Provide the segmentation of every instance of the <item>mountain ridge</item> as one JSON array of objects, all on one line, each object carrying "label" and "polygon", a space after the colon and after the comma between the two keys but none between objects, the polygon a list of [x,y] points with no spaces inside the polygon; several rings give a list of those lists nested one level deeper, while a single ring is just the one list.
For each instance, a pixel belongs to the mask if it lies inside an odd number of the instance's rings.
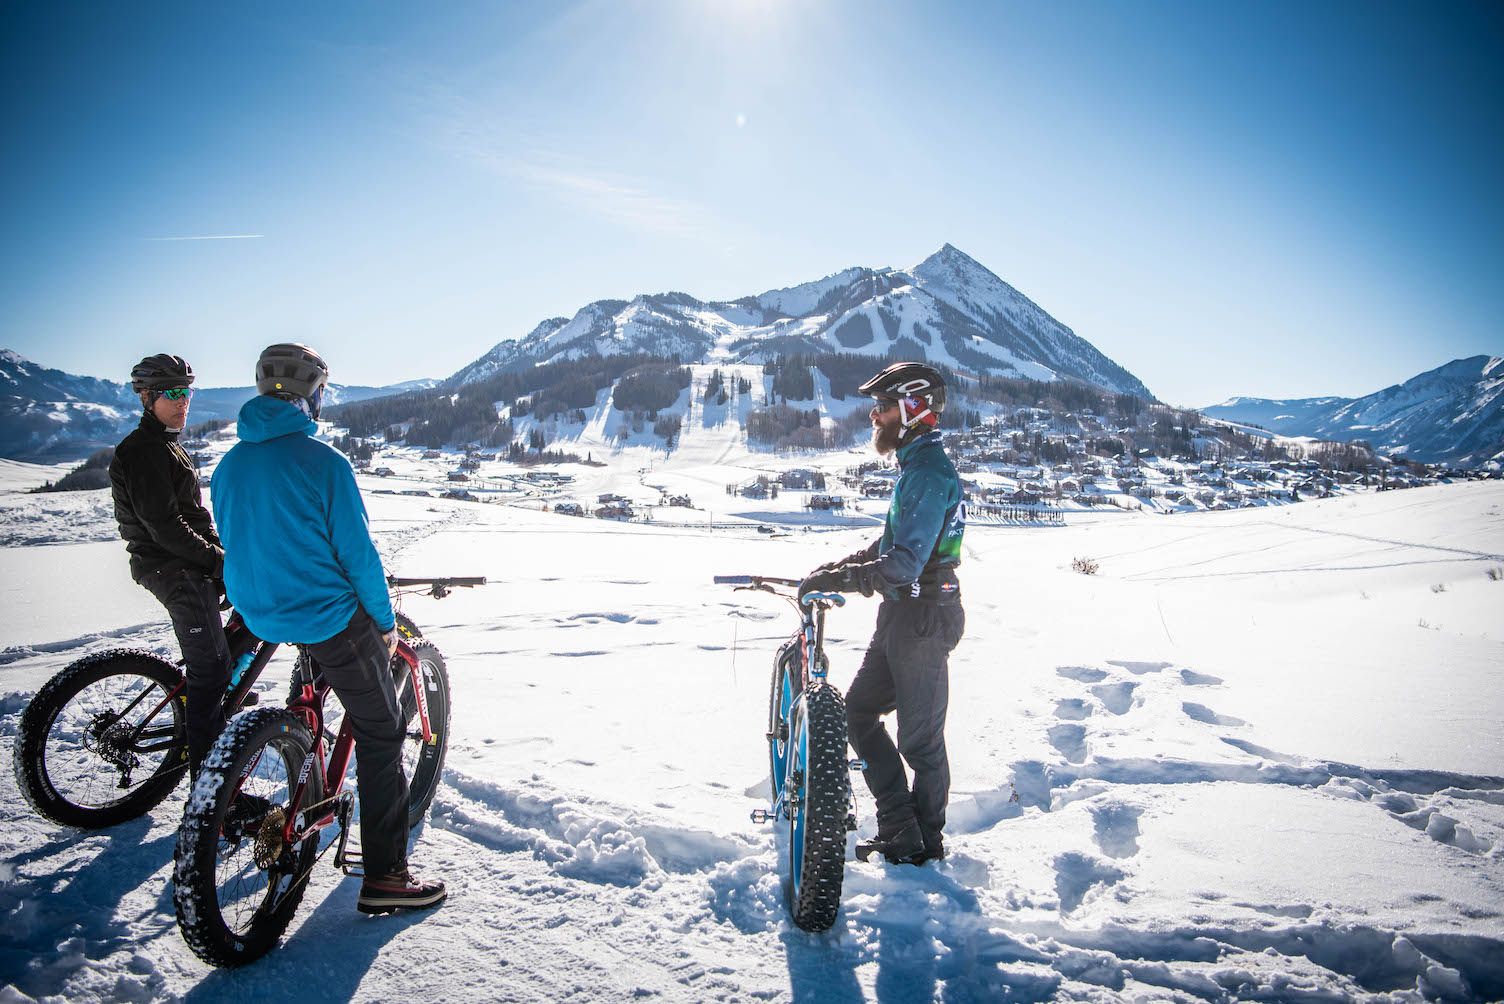
[{"label": "mountain ridge", "polygon": [[1045,380],[1070,379],[1153,400],[1145,384],[970,256],[948,243],[911,269],[849,267],[816,280],[730,300],[705,301],[678,291],[592,301],[570,317],[548,318],[519,339],[503,341],[444,381],[446,386],[457,387],[542,363],[591,355],[640,354],[678,357],[685,362],[762,362],[778,354],[910,355],[943,365],[968,376],[1014,376]]},{"label": "mountain ridge", "polygon": [[1241,396],[1199,410],[1206,416],[1258,425],[1278,434],[1340,441],[1365,440],[1377,449],[1427,462],[1466,465],[1504,460],[1504,357],[1478,355],[1449,362],[1404,381],[1359,398],[1331,396],[1300,399],[1270,399]]}]

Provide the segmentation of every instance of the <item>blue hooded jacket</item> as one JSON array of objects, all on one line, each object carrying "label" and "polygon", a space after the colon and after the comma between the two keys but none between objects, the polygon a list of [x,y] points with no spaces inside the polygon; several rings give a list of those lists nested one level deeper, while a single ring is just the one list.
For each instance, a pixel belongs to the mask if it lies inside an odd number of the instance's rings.
[{"label": "blue hooded jacket", "polygon": [[324,641],[343,631],[360,606],[382,631],[390,631],[395,622],[382,563],[369,534],[368,517],[350,465],[341,453],[314,438],[318,426],[293,404],[267,395],[248,400],[239,413],[239,441],[221,460],[210,483],[214,515],[225,550],[224,579],[228,596],[257,638],[284,643],[312,644]]}]

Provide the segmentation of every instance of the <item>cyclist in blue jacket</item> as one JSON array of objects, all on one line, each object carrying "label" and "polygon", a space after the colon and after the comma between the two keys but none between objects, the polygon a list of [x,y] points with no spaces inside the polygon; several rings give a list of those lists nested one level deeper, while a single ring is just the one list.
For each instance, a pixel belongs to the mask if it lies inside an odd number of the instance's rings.
[{"label": "cyclist in blue jacket", "polygon": [[[951,777],[943,732],[948,708],[948,657],[964,633],[965,618],[955,566],[959,565],[965,518],[959,478],[942,445],[937,419],[945,404],[945,386],[939,371],[923,363],[894,363],[859,387],[859,392],[875,398],[871,414],[874,447],[881,456],[896,453],[900,471],[882,536],[860,552],[820,567],[802,582],[798,592],[827,591],[882,594],[875,633],[846,698],[849,736],[854,751],[868,763],[864,776],[877,804],[877,838],[856,848],[863,860],[876,851],[893,863],[921,864],[944,856],[943,832]],[[882,722],[882,715],[897,711],[897,745]],[[905,761],[913,775],[912,789],[904,772]]]},{"label": "cyclist in blue jacket", "polygon": [[224,574],[227,594],[257,638],[306,646],[349,715],[356,741],[362,851],[366,872],[357,906],[364,913],[434,906],[446,896],[443,882],[417,880],[407,867],[408,791],[400,760],[405,731],[389,666],[398,639],[382,561],[370,537],[367,514],[350,465],[340,452],[314,438],[329,371],[318,352],[299,344],[275,344],[264,350],[256,365],[257,395],[239,411],[238,442],[222,459],[211,481],[212,504],[226,551]]}]

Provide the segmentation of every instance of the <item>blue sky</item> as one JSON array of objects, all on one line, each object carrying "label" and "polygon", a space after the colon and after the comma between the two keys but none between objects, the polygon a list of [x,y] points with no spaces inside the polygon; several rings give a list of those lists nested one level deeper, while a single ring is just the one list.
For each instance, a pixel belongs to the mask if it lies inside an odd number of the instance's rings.
[{"label": "blue sky", "polygon": [[184,353],[209,385],[248,384],[254,355],[271,340],[306,340],[324,351],[341,383],[383,383],[451,373],[498,342],[593,300],[675,289],[708,299],[747,295],[856,266],[912,266],[948,241],[975,257],[1175,404],[1206,405],[1236,393],[1274,397],[1369,393],[1460,356],[1504,354],[1504,9],[1495,4],[900,3],[772,0],[547,3],[543,4],[10,4],[0,8],[0,343],[48,366],[119,380],[143,353]]}]

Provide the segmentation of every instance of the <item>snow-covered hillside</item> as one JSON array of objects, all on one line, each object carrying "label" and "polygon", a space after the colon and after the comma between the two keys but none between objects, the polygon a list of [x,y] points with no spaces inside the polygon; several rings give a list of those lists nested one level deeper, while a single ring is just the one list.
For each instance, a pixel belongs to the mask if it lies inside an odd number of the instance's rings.
[{"label": "snow-covered hillside", "polygon": [[[167,883],[181,793],[138,822],[90,835],[43,824],[25,809],[8,768],[0,771],[0,999],[97,1000],[518,1000],[823,1001],[1499,999],[1504,989],[1504,485],[1488,481],[1168,519],[1116,511],[1073,514],[1064,527],[971,526],[962,569],[969,626],[952,660],[949,738],[954,773],[947,860],[921,869],[850,862],[837,927],[822,937],[795,930],[782,907],[777,838],[747,820],[766,794],[766,672],[794,616],[773,598],[711,586],[714,572],[797,574],[870,540],[877,522],[763,534],[760,503],[723,496],[715,527],[586,521],[536,510],[537,502],[490,506],[392,494],[366,498],[388,568],[406,575],[486,574],[488,587],[404,607],[446,654],[456,696],[449,763],[433,812],[416,839],[414,865],[448,880],[452,897],[434,913],[376,920],[355,913],[356,884],[322,864],[284,944],[244,971],[214,972],[197,962],[176,931]],[[8,760],[18,713],[39,683],[82,654],[122,643],[171,651],[170,631],[151,597],[132,584],[101,493],[79,493],[68,516],[44,514],[53,497],[7,495],[0,563],[0,760]],[[717,488],[740,470],[711,453],[593,470],[590,489],[635,494],[663,481]],[[829,622],[833,679],[849,683],[873,624],[876,604],[857,598]],[[286,661],[261,683],[270,700],[285,686]],[[1071,571],[1074,556],[1098,560],[1095,577]],[[872,832],[871,802],[861,793],[860,833]],[[8,465],[4,483],[24,487],[27,469]]]},{"label": "snow-covered hillside", "polygon": [[1361,439],[1386,452],[1429,463],[1475,466],[1504,461],[1504,357],[1478,356],[1454,361],[1399,384],[1357,399],[1334,397],[1291,400],[1274,400],[1240,397],[1201,410],[1206,416],[1259,425],[1284,436],[1303,436],[1340,441]]},{"label": "snow-covered hillside", "polygon": [[780,352],[841,353],[882,356],[894,350],[969,374],[1020,376],[1044,380],[1071,378],[1111,390],[1152,397],[1140,381],[969,256],[948,244],[910,270],[850,268],[819,280],[732,301],[705,302],[683,293],[640,295],[631,300],[601,300],[585,306],[572,318],[547,319],[522,339],[503,342],[449,379],[454,386],[472,383],[500,372],[562,359],[630,353],[677,356],[685,362],[762,361]]},{"label": "snow-covered hillside", "polygon": [[[36,461],[79,459],[100,448],[114,445],[139,422],[140,405],[129,383],[79,376],[39,365],[10,350],[0,349],[0,458]],[[234,420],[241,406],[256,393],[253,386],[214,388],[198,386],[193,401],[190,421]],[[330,384],[326,401],[332,405],[436,386],[436,379],[420,378],[385,387]],[[135,360],[118,360],[127,369]]]}]

